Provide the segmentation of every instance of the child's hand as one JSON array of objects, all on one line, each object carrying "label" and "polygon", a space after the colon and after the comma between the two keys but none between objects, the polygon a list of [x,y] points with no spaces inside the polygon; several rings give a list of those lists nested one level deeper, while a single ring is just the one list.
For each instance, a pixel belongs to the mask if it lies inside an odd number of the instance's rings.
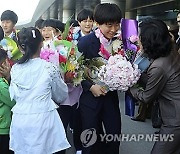
[{"label": "child's hand", "polygon": [[104,88],[99,85],[95,84],[96,85],[92,85],[90,89],[90,90],[94,96],[94,97],[98,97],[102,95],[105,96],[106,94],[106,92]]},{"label": "child's hand", "polygon": [[2,65],[0,67],[0,72],[4,78],[5,77],[8,81],[10,78],[10,72],[11,68],[10,64],[6,58],[6,61],[2,63]]}]

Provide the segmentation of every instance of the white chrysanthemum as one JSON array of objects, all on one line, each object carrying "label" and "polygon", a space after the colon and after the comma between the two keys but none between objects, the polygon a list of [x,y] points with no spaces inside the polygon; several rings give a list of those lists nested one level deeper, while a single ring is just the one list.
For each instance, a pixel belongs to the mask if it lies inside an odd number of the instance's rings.
[{"label": "white chrysanthemum", "polygon": [[117,53],[120,48],[121,50],[122,46],[122,41],[118,39],[114,40],[112,43],[113,51]]}]

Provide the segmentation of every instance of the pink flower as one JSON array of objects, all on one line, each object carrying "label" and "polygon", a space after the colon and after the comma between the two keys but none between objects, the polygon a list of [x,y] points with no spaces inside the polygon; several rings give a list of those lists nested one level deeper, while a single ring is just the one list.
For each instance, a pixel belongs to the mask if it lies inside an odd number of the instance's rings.
[{"label": "pink flower", "polygon": [[41,50],[40,54],[40,58],[52,63],[56,65],[59,65],[59,53],[58,55],[57,51],[53,50],[50,48],[45,48]]},{"label": "pink flower", "polygon": [[138,36],[134,35],[133,35],[129,37],[130,42],[133,43],[137,42],[139,40]]},{"label": "pink flower", "polygon": [[40,53],[40,58],[45,60],[49,62],[51,58],[51,57],[55,55],[54,51],[49,48],[45,48],[47,49],[42,49]]}]

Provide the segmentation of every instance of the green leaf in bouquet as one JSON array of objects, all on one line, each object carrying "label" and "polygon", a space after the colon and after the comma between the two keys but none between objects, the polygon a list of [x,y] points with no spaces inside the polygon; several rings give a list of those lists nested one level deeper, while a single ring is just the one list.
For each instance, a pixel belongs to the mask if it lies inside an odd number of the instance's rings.
[{"label": "green leaf in bouquet", "polygon": [[79,64],[79,65],[83,66],[85,61],[84,56],[82,54],[77,56],[79,57],[77,60],[77,61]]},{"label": "green leaf in bouquet", "polygon": [[66,40],[69,33],[70,28],[71,24],[70,26],[70,20],[72,19],[73,15],[71,17],[70,16],[66,22],[64,32],[62,34],[62,39],[65,40]]},{"label": "green leaf in bouquet", "polygon": [[67,72],[67,67],[65,63],[60,63],[60,69],[61,69],[63,73]]},{"label": "green leaf in bouquet", "polygon": [[8,37],[3,38],[7,40],[7,46],[12,48],[11,52],[12,54],[12,59],[15,60],[19,60],[23,55],[21,51],[19,49],[15,41],[12,39]]},{"label": "green leaf in bouquet", "polygon": [[73,47],[72,46],[72,43],[66,40],[55,40],[54,43],[55,47],[60,46],[58,45],[63,45],[69,48]]},{"label": "green leaf in bouquet", "polygon": [[86,60],[85,62],[87,66],[97,66],[95,67],[99,68],[107,63],[107,62],[104,58],[98,57],[95,58]]},{"label": "green leaf in bouquet", "polygon": [[66,40],[57,40],[53,42],[55,43],[54,44],[56,48],[60,45],[64,45],[62,46],[67,47],[68,53],[67,57],[68,56],[69,57],[70,52],[73,47],[75,50],[75,54],[77,58],[75,59],[77,59],[83,54],[79,52],[77,46],[75,45],[71,42]]}]

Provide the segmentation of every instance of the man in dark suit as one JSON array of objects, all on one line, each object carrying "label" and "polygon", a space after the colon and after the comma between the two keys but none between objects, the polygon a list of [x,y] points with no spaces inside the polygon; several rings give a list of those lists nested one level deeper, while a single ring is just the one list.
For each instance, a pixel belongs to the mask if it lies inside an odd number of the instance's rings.
[{"label": "man in dark suit", "polygon": [[[87,140],[83,147],[82,154],[119,154],[119,148],[120,142],[116,140],[117,141],[108,141],[110,142],[105,141],[105,146],[104,144],[101,137],[100,137],[102,125],[103,123],[104,129],[106,134],[116,135],[120,135],[121,131],[121,122],[119,104],[118,96],[117,91],[111,91],[107,92],[100,84],[96,84],[92,81],[87,79],[87,80],[82,81],[83,92],[80,98],[80,109],[82,124],[83,131],[91,131],[91,140]],[[111,46],[112,39],[120,28],[121,12],[118,6],[114,4],[107,3],[103,3],[96,6],[94,13],[94,19],[98,25],[98,31],[102,34],[103,40],[108,40],[106,41],[110,43],[105,44]],[[105,46],[102,41],[96,34],[96,30],[90,34],[86,36],[82,37],[78,43],[78,47],[79,51],[83,53],[85,59],[90,59],[100,57],[100,48],[103,44]],[[92,143],[89,141],[93,141],[96,139],[93,135],[97,134],[97,141],[92,145],[86,143]],[[81,140],[88,139],[88,136],[81,135]]]}]

